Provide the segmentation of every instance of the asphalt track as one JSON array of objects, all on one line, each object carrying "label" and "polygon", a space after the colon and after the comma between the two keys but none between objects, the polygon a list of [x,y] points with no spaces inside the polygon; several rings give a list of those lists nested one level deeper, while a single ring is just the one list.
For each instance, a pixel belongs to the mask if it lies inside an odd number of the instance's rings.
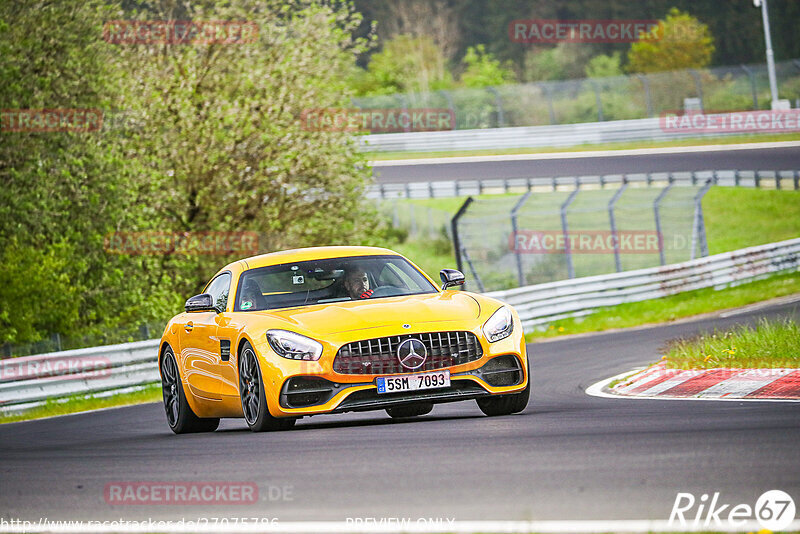
[{"label": "asphalt track", "polygon": [[[782,489],[800,503],[800,404],[607,399],[589,396],[583,390],[597,381],[655,360],[660,346],[669,339],[767,316],[788,315],[800,320],[800,305],[796,302],[736,315],[529,345],[533,366],[533,398],[522,414],[496,418],[483,417],[472,401],[435,407],[431,414],[412,422],[393,422],[382,412],[317,417],[301,420],[293,431],[253,435],[240,420],[226,420],[214,434],[175,436],[169,431],[159,403],[0,426],[0,519],[118,519],[224,517],[267,517],[290,521],[388,517],[521,520],[630,519],[667,520],[677,492],[720,493],[720,502],[753,504],[765,490]],[[150,506],[108,505],[104,500],[105,484],[126,481],[252,481],[259,485],[260,502],[247,506]],[[289,498],[277,498],[272,488],[290,488]]]},{"label": "asphalt track", "polygon": [[747,170],[786,170],[797,169],[800,164],[800,147],[780,147],[776,148],[759,148],[743,150],[725,150],[628,155],[587,157],[576,157],[568,155],[556,158],[454,163],[436,163],[424,164],[414,163],[375,167],[373,173],[377,183],[391,183],[536,177],[610,175],[630,173],[663,172],[677,172],[736,169]]}]

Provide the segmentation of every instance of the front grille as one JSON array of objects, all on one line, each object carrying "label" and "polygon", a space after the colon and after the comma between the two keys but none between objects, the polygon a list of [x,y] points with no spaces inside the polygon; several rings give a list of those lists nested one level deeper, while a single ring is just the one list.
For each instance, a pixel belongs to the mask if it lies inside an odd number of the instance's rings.
[{"label": "front grille", "polygon": [[[372,374],[389,374],[430,371],[468,363],[480,359],[483,354],[479,340],[473,333],[464,331],[400,335],[352,342],[341,347],[336,356],[333,367],[334,371],[341,374],[359,375]],[[409,369],[401,365],[397,352],[400,344],[410,338],[418,339],[426,346],[427,358],[422,365],[414,369]]]}]

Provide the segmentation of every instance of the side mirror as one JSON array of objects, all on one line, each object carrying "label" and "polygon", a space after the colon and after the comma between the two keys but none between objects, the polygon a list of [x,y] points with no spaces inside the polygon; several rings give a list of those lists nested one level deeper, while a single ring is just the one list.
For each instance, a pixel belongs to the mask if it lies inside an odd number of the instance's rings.
[{"label": "side mirror", "polygon": [[440,277],[443,283],[442,288],[443,291],[452,286],[463,285],[465,282],[465,277],[463,273],[457,270],[453,269],[444,269],[440,271]]},{"label": "side mirror", "polygon": [[185,304],[185,308],[186,312],[217,311],[214,302],[212,295],[205,293],[203,294],[195,295],[188,299]]}]

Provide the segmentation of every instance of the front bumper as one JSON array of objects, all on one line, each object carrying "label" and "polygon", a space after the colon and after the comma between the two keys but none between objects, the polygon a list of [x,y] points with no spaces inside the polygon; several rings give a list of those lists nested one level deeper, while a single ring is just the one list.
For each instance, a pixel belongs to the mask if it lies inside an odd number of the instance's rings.
[{"label": "front bumper", "polygon": [[[396,376],[404,374],[419,374],[414,372],[396,374],[354,375],[337,373],[332,369],[333,356],[315,362],[287,360],[276,355],[266,342],[255,347],[260,359],[270,413],[276,417],[295,417],[319,414],[385,409],[389,407],[420,402],[431,403],[443,403],[518,392],[524,389],[529,382],[527,358],[523,331],[516,317],[514,332],[508,338],[491,344],[486,341],[479,328],[467,329],[477,335],[483,351],[482,358],[463,365],[450,366],[451,383],[450,387],[378,395],[375,380],[376,376]],[[340,340],[333,340],[323,354],[335,354],[344,343],[353,339],[353,332]],[[517,373],[513,381],[508,381],[508,371],[513,366]],[[450,329],[459,325],[436,324],[443,330]],[[370,332],[371,337],[383,335],[382,331]]]}]

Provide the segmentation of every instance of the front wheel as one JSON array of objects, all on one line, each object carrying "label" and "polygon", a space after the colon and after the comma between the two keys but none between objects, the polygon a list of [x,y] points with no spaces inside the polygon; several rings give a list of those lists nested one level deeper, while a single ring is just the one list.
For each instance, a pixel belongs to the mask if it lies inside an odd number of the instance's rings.
[{"label": "front wheel", "polygon": [[528,363],[528,383],[524,389],[517,393],[509,394],[498,396],[485,397],[476,399],[478,406],[485,415],[490,416],[508,415],[521,412],[526,408],[529,401],[531,388],[530,363]]},{"label": "front wheel", "polygon": [[220,422],[220,418],[201,418],[196,415],[188,404],[182,384],[174,354],[171,348],[167,347],[164,352],[161,362],[162,388],[162,394],[168,425],[175,434],[209,432],[216,430]]},{"label": "front wheel", "polygon": [[242,348],[239,359],[239,386],[241,402],[245,420],[251,430],[257,432],[289,429],[295,424],[297,418],[276,418],[271,415],[268,410],[260,367],[253,349],[247,341]]}]

